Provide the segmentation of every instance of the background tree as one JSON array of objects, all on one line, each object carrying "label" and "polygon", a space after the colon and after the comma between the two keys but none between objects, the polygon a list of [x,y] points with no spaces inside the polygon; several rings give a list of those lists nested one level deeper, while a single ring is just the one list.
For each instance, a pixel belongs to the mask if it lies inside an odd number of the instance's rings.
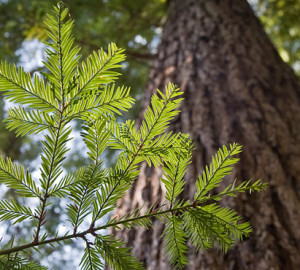
[{"label": "background tree", "polygon": [[[185,93],[185,101],[182,107],[182,112],[173,125],[173,129],[189,133],[196,145],[193,161],[187,179],[191,181],[220,145],[236,140],[245,146],[245,153],[242,157],[242,163],[235,172],[237,179],[247,179],[251,177],[260,177],[270,183],[270,188],[263,194],[258,194],[250,198],[246,196],[237,200],[228,202],[250,220],[255,229],[254,235],[244,243],[236,246],[229,254],[224,255],[214,249],[207,253],[196,254],[191,252],[189,259],[192,264],[186,269],[298,269],[300,265],[299,251],[300,230],[298,225],[300,221],[299,179],[300,149],[300,90],[297,78],[290,67],[282,61],[247,2],[239,0],[229,1],[170,0],[167,21],[164,28],[161,44],[158,50],[158,56],[151,71],[146,93],[147,98],[151,95],[153,90],[170,81],[176,82]],[[161,235],[163,227],[158,221],[152,231],[139,230],[125,231],[120,235],[130,246],[134,245],[134,253],[147,264],[147,269],[170,269],[163,252]],[[164,190],[158,180],[161,174],[161,170],[145,167],[136,184],[125,200],[120,201],[117,214],[121,215],[133,208],[156,201],[160,202]],[[191,183],[185,196],[190,198],[193,191]]]}]

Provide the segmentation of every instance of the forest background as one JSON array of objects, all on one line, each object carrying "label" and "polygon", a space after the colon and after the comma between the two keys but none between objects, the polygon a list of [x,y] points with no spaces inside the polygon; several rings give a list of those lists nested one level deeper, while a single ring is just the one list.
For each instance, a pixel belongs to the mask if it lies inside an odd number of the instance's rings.
[{"label": "forest background", "polygon": [[[122,0],[82,1],[77,0],[73,1],[65,1],[76,23],[74,31],[76,41],[82,48],[83,58],[90,52],[100,47],[106,47],[109,42],[114,41],[118,46],[126,49],[127,59],[120,82],[131,86],[138,103],[132,117],[137,118],[144,101],[144,94],[150,70],[158,54],[158,50],[164,26],[168,16],[168,9],[172,1],[156,0],[149,1],[143,0],[126,1]],[[43,30],[43,19],[46,12],[52,8],[56,1],[38,1],[32,0],[16,1],[8,0],[0,2],[0,58],[12,62],[18,62],[23,65],[28,61],[27,66],[31,72],[41,72],[40,64],[31,60],[39,61],[44,57],[41,53],[42,46],[40,42],[46,40]],[[300,72],[300,26],[299,22],[300,6],[299,1],[293,0],[258,0],[249,2],[256,14],[260,19],[265,29],[283,60],[291,66],[298,75]],[[16,160],[24,162],[33,170],[39,160],[38,154],[40,147],[38,141],[31,141],[27,138],[16,138],[14,134],[7,132],[2,124],[0,128],[0,150],[5,156],[9,156]],[[80,153],[82,149],[78,148],[73,151],[72,159],[70,159],[68,165],[70,169],[86,162]],[[57,260],[51,269],[61,269],[60,266],[66,263],[72,263],[70,258],[61,256],[61,261]],[[10,235],[15,235],[22,241],[21,231],[11,231],[8,226],[0,229]],[[0,110],[2,120],[9,105],[4,103],[1,98]],[[58,214],[60,205],[56,205],[57,208],[53,207],[53,220],[60,218]],[[5,197],[14,196],[8,189],[5,194],[1,191],[1,196]],[[45,261],[53,261],[53,257],[48,257],[46,252]],[[59,250],[51,256],[60,254]],[[50,221],[47,226],[51,227]]]}]

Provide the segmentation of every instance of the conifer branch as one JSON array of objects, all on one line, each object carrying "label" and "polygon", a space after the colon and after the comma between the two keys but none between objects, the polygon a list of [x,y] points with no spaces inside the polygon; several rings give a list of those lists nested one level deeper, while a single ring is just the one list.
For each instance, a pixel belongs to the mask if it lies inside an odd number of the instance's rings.
[{"label": "conifer branch", "polygon": [[[43,106],[42,108],[52,109],[52,111],[56,111],[58,108],[51,102],[38,94],[37,91],[30,80],[30,74],[23,71],[23,69],[19,69],[17,74],[17,68],[13,66],[9,66],[8,63],[3,63],[0,67],[0,91],[3,91],[3,89],[9,89],[11,91],[15,90],[15,93],[18,93],[18,95],[7,95],[7,99],[25,104],[29,104],[30,108],[34,106],[34,104],[38,104],[39,106]],[[13,79],[9,74],[16,74],[13,76],[19,76],[18,80]],[[28,85],[30,88],[27,89],[25,85]],[[42,81],[41,82],[44,88],[44,85]]]},{"label": "conifer branch", "polygon": [[[136,152],[132,154],[131,160],[129,162],[126,168],[119,178],[117,180],[107,197],[105,199],[102,205],[100,206],[98,211],[94,217],[91,224],[91,227],[94,227],[95,223],[104,207],[119,185],[124,177],[130,169],[131,166],[133,165],[136,158],[139,154],[145,144],[151,136],[153,136],[152,132],[156,127],[160,121],[160,120],[164,114],[164,112],[168,107],[168,105],[171,101],[174,96],[176,96],[176,88],[170,84],[170,86],[168,86],[174,90],[170,90],[169,96],[166,96],[166,99],[159,111],[158,111],[153,123],[150,124],[147,129],[148,129],[148,133],[145,135],[143,140],[140,144]],[[151,110],[149,106],[147,113],[146,111],[146,116],[150,114],[151,114]],[[146,125],[145,123],[144,126]]]},{"label": "conifer branch", "polygon": [[34,239],[34,242],[37,242],[39,238],[39,233],[42,225],[46,222],[45,219],[46,214],[45,210],[47,203],[47,201],[49,197],[49,193],[48,192],[50,187],[50,183],[51,183],[54,166],[58,144],[59,139],[61,131],[63,120],[61,114],[61,117],[59,121],[55,139],[54,148],[53,150],[51,162],[50,161],[49,175],[47,176],[46,183],[45,193],[42,199],[42,203],[39,217],[36,232]]},{"label": "conifer branch", "polygon": [[13,253],[38,246],[44,245],[52,243],[59,242],[76,238],[83,238],[87,235],[93,235],[98,231],[109,228],[110,227],[116,227],[117,225],[121,225],[127,223],[132,222],[143,219],[160,216],[170,213],[176,213],[184,211],[191,208],[193,208],[196,206],[194,204],[190,204],[181,207],[177,207],[172,209],[169,209],[162,211],[153,212],[146,215],[141,216],[125,220],[118,221],[113,223],[97,227],[96,228],[92,227],[82,232],[78,233],[74,233],[59,237],[57,237],[42,241],[33,242],[25,245],[23,245],[9,249],[0,251],[0,255],[4,255]]},{"label": "conifer branch", "polygon": [[[61,21],[61,14],[62,10],[63,9],[59,8],[58,16],[57,16],[58,34],[58,38],[57,42],[58,50],[59,68],[59,72],[60,72],[59,76],[58,80],[59,78],[60,87],[62,107],[64,107],[65,99],[64,81],[63,70],[62,52],[61,35],[61,26],[62,28]],[[60,109],[63,110],[63,108]]]},{"label": "conifer branch", "polygon": [[[0,182],[16,190],[18,196],[38,198],[40,202],[36,210],[13,201],[0,200],[0,221],[9,220],[15,223],[28,219],[36,220],[36,227],[33,242],[13,247],[0,251],[0,265],[27,266],[36,269],[46,269],[25,258],[19,258],[19,252],[46,245],[61,244],[67,241],[83,240],[86,245],[80,264],[81,270],[100,269],[104,267],[101,256],[110,267],[121,270],[133,269],[142,270],[143,266],[130,252],[123,242],[109,235],[102,235],[103,230],[122,227],[129,228],[139,226],[150,227],[154,218],[164,223],[163,241],[170,263],[176,268],[182,268],[188,263],[187,258],[188,248],[185,242],[190,241],[199,251],[218,245],[225,251],[252,231],[248,222],[241,223],[238,214],[229,208],[223,208],[215,203],[225,196],[235,196],[241,192],[263,190],[267,186],[259,180],[251,184],[247,181],[235,186],[235,181],[222,191],[214,195],[208,193],[215,189],[232,170],[233,166],[239,160],[233,156],[241,152],[241,146],[236,143],[218,150],[211,163],[197,179],[194,201],[178,199],[185,186],[185,174],[191,161],[193,144],[186,134],[166,132],[171,122],[178,113],[182,93],[172,82],[166,86],[164,94],[159,90],[153,96],[150,105],[146,111],[140,129],[135,128],[135,122],[128,120],[121,125],[115,116],[131,108],[133,100],[129,95],[129,87],[115,87],[114,82],[120,74],[115,70],[125,58],[123,51],[114,44],[109,44],[107,53],[102,49],[94,53],[80,64],[79,47],[73,45],[75,39],[72,35],[73,21],[68,18],[68,11],[59,4],[45,20],[47,27],[46,33],[52,41],[48,43],[46,67],[49,71],[43,74],[48,82],[36,76],[32,79],[29,73],[6,63],[0,64],[0,89],[9,100],[25,105],[10,110],[6,126],[21,136],[46,131],[42,141],[43,147],[40,184],[40,188],[27,170],[21,165],[15,164],[8,158],[0,157]],[[146,161],[151,166],[159,167],[163,165],[163,177],[161,181],[165,185],[166,193],[164,203],[158,207],[154,203],[145,210],[141,207],[118,218],[112,218],[102,226],[95,223],[113,210],[118,200],[123,197],[138,175],[141,163]],[[64,177],[62,167],[68,150],[66,144],[70,139],[71,127],[66,125],[73,119],[80,119],[83,125],[81,134],[92,164],[78,169],[75,173],[68,171]],[[50,197],[64,198],[68,203],[66,213],[71,224],[71,231],[62,236],[48,237],[48,232],[40,236],[42,226],[47,222],[46,217]],[[111,168],[100,157],[107,147],[120,151],[116,166]],[[92,221],[86,229],[83,222],[86,218]]]}]

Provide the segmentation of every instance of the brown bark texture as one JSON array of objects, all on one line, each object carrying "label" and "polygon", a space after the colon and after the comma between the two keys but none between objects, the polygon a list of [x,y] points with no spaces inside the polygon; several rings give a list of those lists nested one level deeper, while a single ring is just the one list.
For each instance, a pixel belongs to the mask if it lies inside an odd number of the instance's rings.
[{"label": "brown bark texture", "polygon": [[[195,179],[220,146],[235,142],[242,144],[244,149],[240,162],[234,172],[233,178],[245,180],[260,178],[269,183],[269,188],[261,193],[243,194],[237,198],[228,199],[222,203],[232,207],[252,223],[254,230],[250,238],[238,244],[224,256],[221,251],[211,250],[197,254],[190,249],[188,270],[203,269],[248,269],[255,270],[300,269],[300,202],[299,198],[300,178],[300,88],[296,77],[290,67],[282,61],[247,2],[243,0],[169,0],[169,11],[157,57],[154,63],[145,95],[144,109],[156,88],[162,89],[167,82],[171,81],[177,84],[184,92],[185,99],[181,108],[182,112],[172,125],[173,130],[189,133],[195,144],[192,163],[186,176],[187,182],[184,196],[191,199],[195,191]],[[153,229],[147,230],[139,228],[129,231],[125,229],[114,233],[133,248],[133,253],[144,262],[147,270],[172,270],[163,251],[161,234],[164,226],[158,221],[154,221]],[[164,189],[161,183],[161,170],[143,166],[142,171],[132,189],[123,200],[118,203],[116,213],[120,216],[142,205],[149,205],[154,202],[161,202]]]}]

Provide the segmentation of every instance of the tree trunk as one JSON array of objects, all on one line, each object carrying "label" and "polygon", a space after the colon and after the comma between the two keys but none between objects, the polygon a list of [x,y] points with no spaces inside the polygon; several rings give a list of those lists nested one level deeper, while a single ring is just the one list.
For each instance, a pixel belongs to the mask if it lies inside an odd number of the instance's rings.
[{"label": "tree trunk", "polygon": [[[226,200],[225,204],[229,205],[250,221],[254,228],[252,236],[242,243],[238,244],[225,255],[216,249],[196,254],[191,249],[188,269],[267,269],[300,269],[300,212],[299,190],[300,185],[300,88],[296,77],[290,67],[282,61],[246,0],[170,0],[168,18],[166,22],[158,55],[151,72],[147,89],[145,107],[148,103],[154,89],[161,88],[169,81],[176,82],[184,92],[185,98],[181,114],[172,125],[173,130],[189,133],[194,141],[196,149],[193,154],[192,164],[188,173],[185,197],[190,199],[195,191],[195,180],[205,165],[209,163],[218,147],[235,141],[243,145],[244,149],[241,160],[234,173],[234,177],[244,180],[261,178],[270,185],[266,191],[249,195],[244,194],[236,198]],[[149,270],[164,270],[171,269],[163,252],[161,235],[164,227],[156,220],[153,229],[146,231],[140,228],[115,232],[118,236],[124,239]],[[117,214],[121,215],[139,206],[153,202],[160,202],[163,192],[160,180],[161,173],[159,169],[148,168],[144,163],[141,174],[131,191],[118,205]]]}]

